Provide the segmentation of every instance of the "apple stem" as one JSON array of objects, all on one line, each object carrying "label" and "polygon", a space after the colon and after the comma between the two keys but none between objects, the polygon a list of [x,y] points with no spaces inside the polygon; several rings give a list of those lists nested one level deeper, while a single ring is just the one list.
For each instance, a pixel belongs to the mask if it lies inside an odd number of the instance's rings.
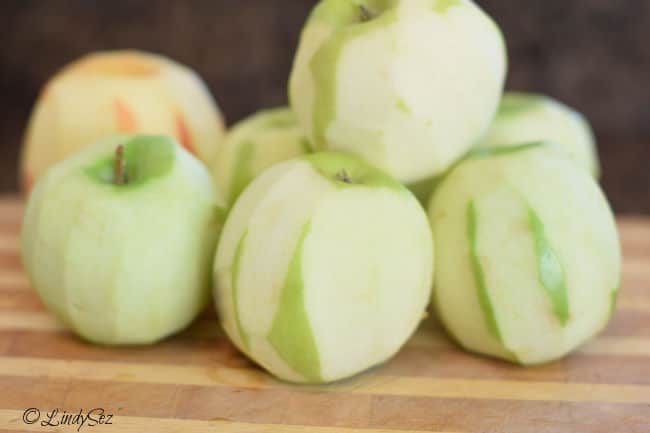
[{"label": "apple stem", "polygon": [[363,4],[359,4],[359,8],[361,12],[361,18],[363,22],[370,21],[373,17],[373,15],[368,8],[364,5]]},{"label": "apple stem", "polygon": [[115,175],[115,181],[116,185],[124,185],[126,182],[125,170],[124,151],[124,145],[119,145],[116,150]]},{"label": "apple stem", "polygon": [[351,184],[352,182],[352,180],[345,169],[342,169],[336,176],[338,180],[339,180],[345,183]]}]

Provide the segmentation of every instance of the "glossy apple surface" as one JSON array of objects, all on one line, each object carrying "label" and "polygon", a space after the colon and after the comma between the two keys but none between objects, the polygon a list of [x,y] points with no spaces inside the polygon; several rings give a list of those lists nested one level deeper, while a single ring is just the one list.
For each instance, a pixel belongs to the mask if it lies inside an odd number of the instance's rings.
[{"label": "glossy apple surface", "polygon": [[587,171],[579,168],[558,146],[537,142],[514,147],[479,149],[458,165],[436,190],[429,211],[437,253],[434,300],[440,319],[455,339],[468,350],[526,364],[533,364],[554,360],[568,353],[603,329],[611,316],[621,280],[621,254],[616,224],[607,200],[597,183]]},{"label": "glossy apple surface", "polygon": [[[47,307],[71,329],[87,340],[103,344],[143,344],[155,342],[186,327],[204,307],[210,298],[212,261],[221,224],[223,201],[217,196],[210,173],[200,162],[171,139],[163,136],[115,136],[90,146],[48,169],[36,184],[30,196],[22,228],[22,261],[33,285]],[[116,184],[116,147],[123,145],[125,184]]]},{"label": "glossy apple surface", "polygon": [[204,163],[211,165],[224,135],[223,121],[219,109],[202,79],[192,70],[164,57],[139,51],[109,51],[90,54],[66,66],[45,85],[32,112],[23,146],[22,163],[22,183],[25,190],[29,189],[48,167],[86,146],[114,133],[142,133],[167,135],[174,138]]},{"label": "glossy apple surface", "polygon": [[323,383],[348,377],[387,360],[403,345],[421,320],[429,301],[433,268],[433,242],[425,212],[407,189],[387,175],[353,156],[324,152],[299,158],[273,166],[256,179],[244,192],[230,212],[218,248],[215,264],[216,304],[224,329],[237,347],[275,376],[292,382]]},{"label": "glossy apple surface", "polygon": [[329,149],[354,153],[406,184],[416,183],[440,174],[470,148],[488,129],[501,97],[506,71],[506,54],[502,35],[496,24],[474,2],[463,0],[322,0],[313,10],[303,30],[289,85],[291,105],[308,137],[317,150]]}]

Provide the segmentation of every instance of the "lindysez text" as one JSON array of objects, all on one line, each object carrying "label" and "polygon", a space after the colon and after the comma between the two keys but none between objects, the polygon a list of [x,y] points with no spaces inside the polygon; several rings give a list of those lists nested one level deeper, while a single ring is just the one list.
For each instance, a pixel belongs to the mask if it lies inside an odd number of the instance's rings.
[{"label": "lindysez text", "polygon": [[30,425],[35,424],[40,422],[40,426],[44,427],[67,426],[77,426],[77,431],[79,431],[84,427],[93,427],[99,425],[112,425],[113,414],[109,414],[102,408],[95,408],[86,412],[82,409],[75,413],[68,413],[66,410],[62,411],[57,408],[42,414],[38,408],[28,408],[23,413],[23,422]]}]

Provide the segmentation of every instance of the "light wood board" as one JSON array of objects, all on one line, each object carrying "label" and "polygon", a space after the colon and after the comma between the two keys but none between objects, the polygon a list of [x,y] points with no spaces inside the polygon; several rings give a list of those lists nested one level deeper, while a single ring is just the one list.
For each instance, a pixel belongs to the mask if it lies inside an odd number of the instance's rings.
[{"label": "light wood board", "polygon": [[[47,413],[55,408],[72,413],[100,408],[113,415],[111,425],[83,426],[80,431],[113,432],[270,432],[361,433],[373,432],[564,433],[650,433],[650,219],[626,217],[619,220],[625,257],[624,282],[617,312],[609,327],[601,335],[564,360],[528,369],[468,354],[453,345],[432,320],[425,322],[403,350],[388,363],[343,383],[319,387],[294,386],[274,380],[240,355],[222,334],[213,314],[205,313],[190,329],[155,346],[116,349],[90,345],[69,334],[43,307],[20,267],[19,231],[24,205],[15,197],[0,198],[0,431],[77,431],[77,426],[40,426]],[[27,408],[38,408],[42,414],[38,423],[26,424],[22,415]]]}]

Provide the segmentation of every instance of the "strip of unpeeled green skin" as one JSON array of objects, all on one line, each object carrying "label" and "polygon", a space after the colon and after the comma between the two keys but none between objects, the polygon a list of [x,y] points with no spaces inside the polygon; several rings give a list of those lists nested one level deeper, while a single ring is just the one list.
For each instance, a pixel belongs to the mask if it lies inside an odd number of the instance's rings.
[{"label": "strip of unpeeled green skin", "polygon": [[411,114],[411,110],[408,106],[403,98],[399,98],[396,104],[396,108],[400,111],[407,114]]},{"label": "strip of unpeeled green skin", "polygon": [[[568,295],[562,266],[551,246],[546,236],[543,223],[535,211],[529,207],[528,212],[531,231],[534,239],[539,279],[552,303],[554,314],[564,327],[570,319]],[[496,319],[495,312],[487,288],[483,269],[478,256],[476,244],[477,234],[477,218],[475,204],[472,200],[467,209],[468,235],[470,243],[470,258],[479,293],[479,301],[486,318],[486,322],[489,332],[506,347]]]},{"label": "strip of unpeeled green skin", "polygon": [[[349,41],[366,33],[376,29],[389,26],[398,19],[398,11],[392,0],[367,0],[363,2],[341,1],[327,0],[318,5],[308,20],[320,20],[326,22],[333,27],[332,32],[341,31],[320,47],[313,56],[309,64],[316,85],[313,107],[314,141],[313,145],[315,149],[324,149],[326,141],[326,131],[336,118],[337,78],[338,60],[343,49]],[[443,14],[453,7],[461,4],[459,0],[438,0],[434,3],[433,10],[438,13]],[[362,6],[372,14],[380,10],[380,15],[372,16],[370,20],[364,21]],[[400,99],[396,103],[398,108],[406,112],[410,111],[404,100]],[[345,32],[340,29],[348,26]]]},{"label": "strip of unpeeled green skin", "polygon": [[[555,316],[564,327],[570,319],[568,293],[562,266],[545,234],[543,223],[535,211],[529,207],[528,212],[531,232],[535,243],[535,256],[537,260],[538,275],[541,284],[552,303]],[[470,261],[478,292],[479,303],[484,314],[488,332],[499,341],[502,346],[513,359],[517,360],[516,354],[508,349],[498,324],[494,306],[491,301],[486,283],[484,270],[481,264],[477,249],[478,225],[475,203],[472,199],[468,205],[467,212],[467,234],[470,246]]]},{"label": "strip of unpeeled green skin", "polygon": [[235,253],[235,257],[232,268],[231,280],[232,298],[235,322],[243,345],[246,351],[250,350],[248,334],[244,330],[239,312],[239,299],[238,301],[239,290],[238,286],[241,260],[244,251],[244,247],[248,232],[245,232],[238,244]]},{"label": "strip of unpeeled green skin", "polygon": [[94,180],[112,187],[116,191],[128,191],[164,175],[172,169],[175,159],[175,152],[173,143],[165,136],[136,136],[123,143],[126,183],[119,185],[115,183],[115,171],[116,157],[114,153],[86,168],[86,174]]},{"label": "strip of unpeeled green skin", "polygon": [[[537,264],[539,279],[553,305],[554,314],[563,326],[567,324],[570,318],[568,294],[562,265],[552,247],[546,235],[543,222],[532,207],[528,206],[529,223],[535,244],[535,256],[537,260]],[[504,147],[477,149],[470,154],[469,158],[476,158],[500,156],[533,149],[544,146],[545,142],[533,142],[511,147]]]},{"label": "strip of unpeeled green skin", "polygon": [[[307,312],[305,308],[304,285],[302,274],[302,258],[305,240],[311,230],[308,222],[304,227],[290,262],[284,286],[281,292],[279,304],[267,339],[278,355],[289,367],[304,378],[307,383],[322,383],[322,377],[319,352]],[[328,152],[304,156],[300,158],[307,162],[338,189],[360,187],[383,187],[406,194],[410,194],[404,186],[380,170],[354,157],[342,153]],[[232,285],[236,324],[244,346],[249,350],[249,339],[240,321],[238,310],[238,275],[241,270],[239,265],[243,251],[244,235],[237,248],[233,266]]]},{"label": "strip of unpeeled green skin", "polygon": [[460,5],[460,0],[437,0],[435,3],[434,7],[434,11],[435,11],[440,14],[445,14],[450,8],[455,6]]},{"label": "strip of unpeeled green skin", "polygon": [[290,263],[284,287],[281,294],[280,303],[274,319],[268,340],[281,358],[295,371],[303,376],[307,382],[317,383],[322,381],[321,374],[320,358],[310,322],[305,308],[304,289],[304,283],[302,275],[302,258],[305,240],[310,230],[310,224],[306,223]]},{"label": "strip of unpeeled green skin", "polygon": [[283,129],[292,127],[296,125],[296,120],[293,113],[284,108],[277,108],[275,109],[265,110],[257,113],[262,115],[266,114],[268,116],[264,124],[267,128],[274,129]]},{"label": "strip of unpeeled green skin", "polygon": [[620,286],[619,286],[612,291],[610,297],[611,298],[610,305],[610,310],[609,317],[606,323],[608,323],[614,314],[616,309],[619,291],[620,291]]},{"label": "strip of unpeeled green skin", "polygon": [[308,139],[304,138],[303,137],[300,141],[300,144],[301,148],[305,154],[309,154],[313,152],[313,150],[310,143]]},{"label": "strip of unpeeled green skin", "polygon": [[[531,230],[534,239],[539,279],[552,303],[554,314],[564,327],[570,319],[568,293],[565,281],[563,268],[560,262],[547,239],[542,221],[533,209],[529,207],[528,211]],[[505,348],[504,341],[497,322],[494,309],[486,285],[484,272],[477,251],[476,243],[478,227],[475,203],[470,201],[467,211],[468,237],[470,245],[470,260],[473,272],[478,289],[478,298],[485,316],[488,330]]]},{"label": "strip of unpeeled green skin", "polygon": [[425,209],[428,208],[429,204],[434,193],[437,188],[445,178],[448,171],[445,171],[444,173],[432,176],[418,182],[406,185],[407,187],[414,195]]},{"label": "strip of unpeeled green skin", "polygon": [[[124,144],[124,156],[126,184],[118,185],[115,181],[116,154],[114,153],[85,168],[85,173],[95,181],[110,187],[116,192],[129,191],[163,176],[172,169],[176,157],[173,143],[166,136],[140,135],[141,136],[125,137]],[[223,224],[227,213],[225,208],[215,205],[215,215],[219,223]]]},{"label": "strip of unpeeled green skin", "polygon": [[238,197],[254,177],[252,172],[250,163],[255,153],[255,144],[251,141],[245,141],[238,151],[237,155],[236,170],[234,170],[231,181],[231,189],[230,187],[231,194],[228,200],[232,200],[234,197]]},{"label": "strip of unpeeled green skin", "polygon": [[[295,371],[303,376],[307,382],[315,383],[322,382],[320,359],[317,346],[305,307],[304,286],[302,275],[302,257],[305,240],[309,234],[310,224],[306,223],[291,261],[280,301],[268,339],[280,357]],[[338,189],[358,187],[381,187],[408,194],[408,190],[404,186],[381,171],[357,158],[340,153],[330,152],[306,155],[302,158],[327,179]]]},{"label": "strip of unpeeled green skin", "polygon": [[512,92],[502,99],[497,116],[507,116],[519,114],[523,112],[534,110],[541,105],[543,105],[546,100],[542,95]]},{"label": "strip of unpeeled green skin", "polygon": [[476,208],[474,200],[470,200],[466,211],[467,217],[467,233],[469,244],[470,261],[474,277],[478,292],[478,297],[485,319],[488,332],[499,341],[501,345],[505,348],[505,344],[498,325],[494,308],[489,295],[486,283],[484,270],[481,264],[477,249],[478,225]]},{"label": "strip of unpeeled green skin", "polygon": [[498,147],[478,148],[471,150],[464,159],[472,159],[493,157],[506,155],[537,148],[537,147],[552,146],[552,144],[542,141],[533,141],[535,142],[523,143],[518,145]]},{"label": "strip of unpeeled green skin", "polygon": [[[315,83],[315,95],[313,103],[314,145],[315,149],[324,149],[326,141],[326,131],[337,116],[336,110],[338,61],[343,49],[351,39],[362,36],[372,30],[388,26],[398,19],[397,10],[394,8],[366,22],[362,22],[362,13],[358,4],[351,2],[338,2],[326,1],[317,7],[311,19],[321,19],[326,21],[334,27],[333,32],[341,32],[334,35],[319,48],[313,56],[309,64]],[[366,1],[367,4],[378,3],[378,9],[384,9],[390,2]],[[341,27],[348,27],[344,32]],[[334,7],[338,8],[335,15]],[[370,6],[369,10],[375,9]]]},{"label": "strip of unpeeled green skin", "polygon": [[563,267],[560,261],[552,247],[546,235],[543,223],[535,211],[529,207],[528,211],[530,227],[534,238],[539,279],[552,303],[555,316],[564,327],[570,319],[570,312],[568,294]]}]

